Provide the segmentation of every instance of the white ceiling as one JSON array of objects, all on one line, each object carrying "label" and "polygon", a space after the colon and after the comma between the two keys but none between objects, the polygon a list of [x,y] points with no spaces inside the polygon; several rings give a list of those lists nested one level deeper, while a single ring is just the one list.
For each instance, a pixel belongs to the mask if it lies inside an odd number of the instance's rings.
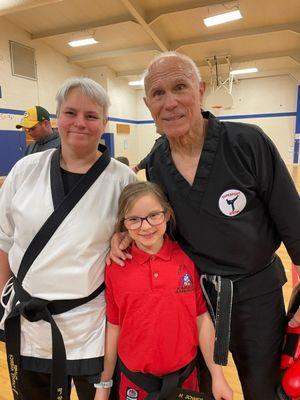
[{"label": "white ceiling", "polygon": [[[112,69],[119,76],[123,76],[129,79],[140,75],[154,55],[166,50],[176,50],[193,58],[205,78],[211,75],[207,60],[216,56],[221,71],[227,70],[222,64],[226,65],[225,56],[229,56],[232,69],[249,66],[258,66],[260,75],[271,75],[278,72],[293,71],[299,76],[300,64],[300,0],[183,0],[0,0],[0,15],[28,32],[33,41],[42,41],[67,57],[70,62],[83,67],[106,66]],[[204,25],[202,18],[238,8],[239,8],[244,18],[237,21],[209,28]],[[91,46],[72,48],[67,45],[68,41],[82,38],[89,35],[94,36],[100,43]]]}]

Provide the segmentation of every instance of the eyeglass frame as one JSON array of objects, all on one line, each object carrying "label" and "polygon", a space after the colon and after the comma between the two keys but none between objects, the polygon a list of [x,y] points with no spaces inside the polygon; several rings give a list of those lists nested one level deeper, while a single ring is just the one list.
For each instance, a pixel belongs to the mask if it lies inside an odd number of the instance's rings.
[{"label": "eyeglass frame", "polygon": [[[122,219],[124,220],[122,221],[126,229],[130,230],[134,230],[142,228],[143,222],[145,219],[149,225],[152,226],[157,226],[165,222],[166,218],[167,210],[160,210],[162,211],[153,212],[148,215],[145,217],[133,216],[126,218]],[[128,228],[125,223],[127,219],[128,220],[132,218],[137,218],[140,220],[140,224],[139,227],[135,228]],[[163,214],[163,218],[161,222],[158,223],[153,225],[152,223],[148,221],[148,219],[151,215],[152,214]]]}]

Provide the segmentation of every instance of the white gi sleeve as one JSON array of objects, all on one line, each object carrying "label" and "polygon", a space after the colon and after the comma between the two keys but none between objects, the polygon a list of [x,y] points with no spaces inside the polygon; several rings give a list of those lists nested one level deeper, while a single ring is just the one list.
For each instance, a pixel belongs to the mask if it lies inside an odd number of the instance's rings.
[{"label": "white gi sleeve", "polygon": [[15,193],[14,176],[14,171],[12,170],[10,174],[6,178],[0,190],[0,249],[7,253],[8,253],[13,244],[14,226],[12,215],[11,206],[13,197]]}]

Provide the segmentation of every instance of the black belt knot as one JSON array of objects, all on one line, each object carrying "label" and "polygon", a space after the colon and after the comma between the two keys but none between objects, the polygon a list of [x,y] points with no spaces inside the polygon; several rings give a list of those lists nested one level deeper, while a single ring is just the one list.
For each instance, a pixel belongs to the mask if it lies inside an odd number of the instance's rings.
[{"label": "black belt knot", "polygon": [[163,400],[167,398],[179,387],[183,384],[183,383],[193,371],[195,367],[196,363],[195,359],[188,364],[184,367],[179,370],[163,376],[158,376],[151,374],[147,373],[135,372],[128,369],[122,361],[118,358],[118,367],[124,374],[128,379],[148,393],[145,400]]},{"label": "black belt knot", "polygon": [[32,322],[36,322],[42,320],[49,322],[49,311],[47,308],[49,301],[33,297],[29,300],[20,302],[16,307],[19,311],[20,314],[29,321]]},{"label": "black belt knot", "polygon": [[51,301],[33,297],[23,288],[17,278],[14,278],[14,286],[15,292],[14,305],[11,312],[5,320],[6,346],[8,364],[12,388],[13,390],[14,400],[19,400],[19,394],[20,348],[21,343],[20,330],[21,332],[20,317],[21,315],[30,322],[35,322],[43,320],[49,323],[51,327],[52,345],[52,368],[51,391],[50,400],[66,400],[69,398],[68,393],[68,389],[66,359],[66,353],[62,335],[52,315],[61,314],[90,301],[99,295],[104,290],[105,286],[103,282],[94,292],[92,292],[89,296],[82,298],[70,300],[55,300]]}]

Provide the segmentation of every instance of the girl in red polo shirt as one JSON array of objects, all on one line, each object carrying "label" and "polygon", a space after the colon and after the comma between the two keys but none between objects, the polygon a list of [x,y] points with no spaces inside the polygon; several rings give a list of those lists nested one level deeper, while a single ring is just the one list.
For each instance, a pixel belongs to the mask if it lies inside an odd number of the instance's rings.
[{"label": "girl in red polo shirt", "polygon": [[139,182],[128,185],[120,195],[117,231],[127,231],[133,240],[131,251],[132,259],[127,259],[123,268],[114,263],[106,268],[107,329],[104,368],[100,383],[95,385],[97,389],[95,400],[106,400],[109,396],[113,373],[118,359],[118,370],[120,374],[119,393],[120,400],[143,400],[151,393],[150,398],[166,398],[178,387],[199,391],[195,359],[199,345],[212,377],[212,390],[216,400],[232,400],[232,392],[225,379],[221,367],[213,362],[214,332],[213,324],[207,311],[200,287],[198,273],[192,261],[181,249],[177,243],[170,240],[166,233],[167,223],[174,224],[174,214],[163,193],[157,185],[147,182]]}]

